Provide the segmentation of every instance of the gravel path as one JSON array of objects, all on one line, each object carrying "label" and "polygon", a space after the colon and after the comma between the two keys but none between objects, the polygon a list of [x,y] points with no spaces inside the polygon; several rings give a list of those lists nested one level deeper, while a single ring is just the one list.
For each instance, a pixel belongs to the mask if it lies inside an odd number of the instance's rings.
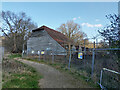
[{"label": "gravel path", "polygon": [[21,59],[17,59],[20,61],[33,67],[42,75],[43,75],[43,78],[39,80],[39,86],[42,88],[89,88],[91,87],[87,85],[87,86],[81,82],[75,79],[70,75],[66,73],[62,73],[54,68],[50,66],[43,64],[42,64],[35,62],[25,60]]}]

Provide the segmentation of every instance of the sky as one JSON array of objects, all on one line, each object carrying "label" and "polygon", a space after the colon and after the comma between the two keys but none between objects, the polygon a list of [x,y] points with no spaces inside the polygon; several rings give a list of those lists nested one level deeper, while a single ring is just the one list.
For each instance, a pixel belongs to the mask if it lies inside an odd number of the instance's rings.
[{"label": "sky", "polygon": [[101,29],[111,23],[109,21],[105,16],[105,15],[112,14],[118,14],[118,2],[3,2],[2,5],[2,10],[7,11],[9,10],[10,11],[17,13],[21,12],[25,12],[27,15],[27,16],[31,17],[32,21],[34,21],[38,26],[39,27],[43,25],[45,25],[53,29],[57,30],[58,27],[62,24],[67,22],[68,21],[72,20],[76,23],[77,23],[81,26],[81,30],[87,34],[88,38],[92,38],[93,36],[97,36],[98,34],[98,30]]}]

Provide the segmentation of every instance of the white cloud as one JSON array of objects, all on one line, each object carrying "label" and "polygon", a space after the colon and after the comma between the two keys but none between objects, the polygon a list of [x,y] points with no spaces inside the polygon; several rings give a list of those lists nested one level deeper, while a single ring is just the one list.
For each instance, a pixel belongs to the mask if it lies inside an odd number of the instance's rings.
[{"label": "white cloud", "polygon": [[78,18],[73,18],[73,20],[76,20]]},{"label": "white cloud", "polygon": [[78,17],[79,19],[81,18],[79,17]]},{"label": "white cloud", "polygon": [[81,24],[82,26],[93,27],[91,28],[96,27],[102,27],[102,24],[93,24],[95,25],[87,23],[83,23]]},{"label": "white cloud", "polygon": [[102,27],[102,24],[95,24],[97,25],[93,25],[96,27]]}]

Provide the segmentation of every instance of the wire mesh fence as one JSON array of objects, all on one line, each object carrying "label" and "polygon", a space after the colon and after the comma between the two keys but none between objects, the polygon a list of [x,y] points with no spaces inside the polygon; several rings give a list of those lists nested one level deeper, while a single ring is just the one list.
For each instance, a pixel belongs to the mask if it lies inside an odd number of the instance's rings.
[{"label": "wire mesh fence", "polygon": [[[112,49],[114,50],[110,49],[106,50],[107,49],[98,49],[100,50],[96,50],[95,55],[95,59],[94,70],[94,74],[95,74],[94,78],[96,78],[96,81],[100,81],[98,80],[100,79],[95,77],[100,77],[100,73],[103,68],[107,68],[114,71],[120,72],[119,62],[120,58],[118,58],[118,55],[120,51],[118,48],[118,50]],[[107,71],[103,71],[102,76],[103,74],[102,79],[102,83],[103,87],[108,88],[120,88],[120,75],[115,74],[117,73],[112,73]]]},{"label": "wire mesh fence", "polygon": [[107,89],[110,88],[120,88],[119,84],[120,85],[119,77],[120,73],[109,69],[104,68],[101,70],[100,83],[101,87],[103,88],[103,87]]},{"label": "wire mesh fence", "polygon": [[[90,43],[91,47],[89,48],[84,47],[80,49],[76,49],[76,50],[71,48],[70,50],[67,50],[64,52],[59,51],[55,50],[35,50],[33,49],[29,51],[25,51],[23,55],[26,58],[30,58],[39,61],[44,61],[49,63],[60,64],[61,64],[61,68],[67,69],[71,70],[72,73],[77,72],[77,74],[81,75],[87,78],[85,79],[87,80],[92,79],[95,83],[99,83],[100,81],[101,70],[104,68],[107,68],[115,71],[120,72],[120,68],[119,63],[120,58],[118,56],[120,53],[120,48],[114,48],[104,47],[104,48],[98,44],[97,45],[94,43]],[[104,71],[103,74],[102,81],[102,85],[107,88],[120,88],[120,75],[116,75],[116,74]],[[107,43],[106,45],[108,45]],[[105,44],[104,45],[105,47]]]}]

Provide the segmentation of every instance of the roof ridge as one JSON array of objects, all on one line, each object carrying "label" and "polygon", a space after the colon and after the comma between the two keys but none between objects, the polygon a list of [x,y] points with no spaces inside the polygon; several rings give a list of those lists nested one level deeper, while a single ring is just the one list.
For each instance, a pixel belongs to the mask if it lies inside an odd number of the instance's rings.
[{"label": "roof ridge", "polygon": [[60,33],[64,35],[64,34],[60,32],[50,28],[44,25],[40,27],[44,27],[54,31]]}]

